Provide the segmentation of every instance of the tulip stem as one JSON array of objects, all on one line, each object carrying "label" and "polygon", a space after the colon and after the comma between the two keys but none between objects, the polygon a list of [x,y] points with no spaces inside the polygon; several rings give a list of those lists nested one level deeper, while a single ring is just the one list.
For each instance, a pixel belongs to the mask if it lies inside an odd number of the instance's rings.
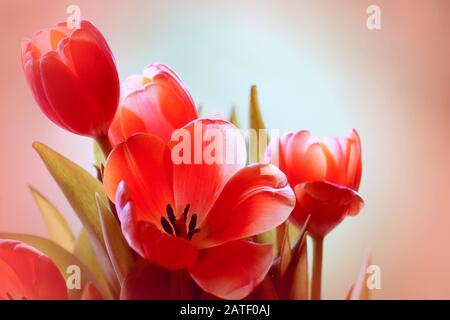
[{"label": "tulip stem", "polygon": [[112,150],[112,147],[107,134],[97,137],[96,140],[97,144],[99,145],[105,157],[106,160]]},{"label": "tulip stem", "polygon": [[321,300],[321,293],[322,271],[323,245],[323,237],[313,238],[313,262],[312,279],[311,300]]}]

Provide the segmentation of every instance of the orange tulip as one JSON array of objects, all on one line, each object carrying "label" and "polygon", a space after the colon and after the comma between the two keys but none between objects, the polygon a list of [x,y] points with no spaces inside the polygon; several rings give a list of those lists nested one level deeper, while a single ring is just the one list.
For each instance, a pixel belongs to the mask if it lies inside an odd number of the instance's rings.
[{"label": "orange tulip", "polygon": [[55,264],[46,256],[32,247],[18,241],[0,239],[0,300],[64,300],[68,298],[66,284],[64,279]]},{"label": "orange tulip", "polygon": [[64,22],[50,29],[43,30],[34,34],[32,38],[23,40],[22,45],[22,65],[26,78],[36,100],[42,110],[48,118],[61,127],[77,134],[98,138],[106,136],[110,125],[117,109],[119,98],[119,80],[113,56],[107,43],[101,33],[89,21],[82,21],[79,28],[70,30]]},{"label": "orange tulip", "polygon": [[352,130],[350,134],[344,137],[336,138],[327,138],[320,140],[310,135],[309,131],[302,131],[287,134],[271,143],[268,148],[267,155],[271,162],[277,164],[282,171],[287,175],[290,184],[296,194],[297,201],[296,206],[291,215],[291,221],[299,226],[303,225],[310,214],[308,229],[310,236],[317,238],[323,237],[327,234],[348,215],[356,215],[359,211],[363,204],[363,200],[357,192],[360,184],[362,168],[360,139],[356,131]]},{"label": "orange tulip", "polygon": [[171,134],[174,130],[182,127],[198,117],[194,103],[190,94],[183,84],[179,76],[171,69],[167,66],[162,64],[153,64],[146,67],[141,75],[135,75],[128,78],[121,86],[121,99],[120,106],[112,124],[109,134],[110,141],[114,145],[124,142],[130,136],[137,133],[149,133],[154,134],[160,137],[165,141],[169,141]]}]

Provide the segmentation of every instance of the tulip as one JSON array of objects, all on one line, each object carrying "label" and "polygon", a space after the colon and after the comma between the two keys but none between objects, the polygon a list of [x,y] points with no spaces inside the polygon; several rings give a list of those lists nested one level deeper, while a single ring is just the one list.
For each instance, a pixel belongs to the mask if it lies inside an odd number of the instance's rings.
[{"label": "tulip", "polygon": [[362,173],[361,150],[360,140],[356,130],[352,130],[346,137],[319,139],[313,136],[307,131],[300,131],[296,133],[288,133],[279,139],[275,139],[269,146],[266,153],[267,158],[281,169],[287,176],[289,183],[296,193],[296,205],[290,217],[291,221],[298,226],[303,226],[309,215],[308,232],[314,241],[313,282],[313,298],[320,298],[320,287],[323,238],[348,215],[353,216],[357,214],[365,202],[358,193]]},{"label": "tulip", "polygon": [[135,75],[128,78],[121,86],[121,96],[120,105],[109,132],[109,137],[112,144],[116,145],[123,142],[132,135],[138,133],[149,133],[157,135],[165,141],[169,141],[171,134],[174,130],[182,127],[191,121],[197,118],[196,108],[191,96],[178,75],[171,69],[167,66],[162,64],[153,64],[146,67],[141,75]]},{"label": "tulip", "polygon": [[57,267],[47,256],[33,248],[19,241],[0,239],[0,300],[62,300],[68,298],[66,285],[65,281]]},{"label": "tulip", "polygon": [[[196,126],[201,128],[200,138],[215,132],[215,140],[226,139],[236,147],[234,162],[184,162],[175,164],[172,153],[178,144],[166,142],[157,136],[149,134],[136,134],[114,148],[105,166],[104,183],[108,197],[115,202],[123,233],[128,243],[138,254],[149,262],[171,270],[186,271],[202,290],[224,299],[240,299],[245,297],[263,280],[273,261],[271,245],[254,243],[247,240],[251,236],[273,229],[287,219],[295,204],[295,197],[284,174],[271,164],[256,164],[245,167],[246,155],[244,138],[236,127],[225,120],[197,119],[181,129],[190,134],[185,137],[193,146]],[[208,150],[213,141],[202,141],[202,151]],[[224,152],[232,152],[226,148]]]},{"label": "tulip", "polygon": [[118,106],[120,91],[119,81],[114,59],[110,49],[104,38],[97,28],[88,21],[81,21],[79,28],[70,30],[64,22],[50,29],[43,30],[34,34],[31,39],[25,39],[22,43],[22,65],[26,78],[37,103],[48,118],[61,127],[77,134],[92,137],[98,140],[104,150],[108,149],[107,133]]}]

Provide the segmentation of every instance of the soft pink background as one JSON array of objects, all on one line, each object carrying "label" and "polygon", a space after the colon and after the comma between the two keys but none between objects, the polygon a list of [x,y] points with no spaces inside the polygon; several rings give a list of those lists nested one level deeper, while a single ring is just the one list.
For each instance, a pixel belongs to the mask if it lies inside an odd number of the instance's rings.
[{"label": "soft pink background", "polygon": [[[372,249],[374,262],[382,268],[382,289],[374,293],[375,298],[450,298],[450,147],[450,89],[450,2],[446,0],[334,1],[183,1],[120,1],[0,0],[1,49],[0,54],[1,121],[0,134],[0,230],[46,235],[44,225],[28,191],[29,183],[39,189],[53,201],[78,231],[80,224],[31,146],[32,141],[42,141],[92,171],[91,141],[69,134],[47,120],[34,102],[24,80],[19,61],[20,39],[66,18],[65,8],[72,3],[80,5],[83,17],[91,20],[103,31],[115,54],[121,78],[140,71],[147,63],[160,61],[173,66],[181,75],[198,103],[203,104],[207,112],[220,111],[227,115],[230,104],[235,103],[244,122],[250,84],[258,83],[263,111],[269,127],[286,131],[307,128],[320,135],[341,134],[351,127],[358,128],[363,141],[364,169],[361,192],[368,204],[358,217],[347,220],[326,239],[324,293],[325,298],[344,298],[359,269],[360,262],[366,249]],[[366,27],[366,8],[371,4],[379,4],[382,10],[382,31],[369,31]]]}]

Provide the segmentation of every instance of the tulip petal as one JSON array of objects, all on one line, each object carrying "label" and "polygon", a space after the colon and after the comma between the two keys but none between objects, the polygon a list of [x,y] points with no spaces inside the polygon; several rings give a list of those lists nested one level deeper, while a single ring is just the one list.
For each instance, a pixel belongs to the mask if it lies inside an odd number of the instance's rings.
[{"label": "tulip petal", "polygon": [[119,79],[113,58],[109,50],[105,52],[101,45],[95,41],[89,32],[83,29],[77,29],[72,34],[71,38],[60,47],[60,53],[65,55],[69,61],[68,65],[73,66],[74,72],[80,80],[86,94],[95,106],[91,116],[95,119],[95,123],[103,124],[104,128],[97,128],[102,132],[107,132],[110,124],[115,114],[119,100]]},{"label": "tulip petal", "polygon": [[29,40],[24,40],[22,43],[22,64],[25,76],[30,87],[34,97],[42,111],[44,112],[49,119],[63,127],[64,122],[52,107],[49,102],[45,93],[42,83],[40,72],[40,61],[39,63],[40,54],[34,44]]},{"label": "tulip petal", "polygon": [[327,162],[326,181],[336,184],[342,185],[346,185],[347,180],[346,173],[346,164],[344,160],[344,151],[340,142],[338,138],[332,137],[325,137],[321,143],[321,146]]},{"label": "tulip petal", "polygon": [[130,193],[126,188],[124,184],[120,184],[117,193],[116,206],[119,218],[121,222],[122,231],[130,246],[142,257],[153,263],[160,265],[172,270],[181,269],[188,267],[195,261],[197,254],[197,250],[192,243],[184,239],[170,235],[160,229],[153,224],[146,221],[139,220],[139,216],[135,212],[129,198]]},{"label": "tulip petal", "polygon": [[110,134],[110,138],[114,144],[122,142],[132,134],[145,132],[157,135],[162,138],[165,142],[169,141],[173,130],[180,128],[197,118],[197,114],[193,100],[177,74],[167,66],[161,64],[149,65],[144,71],[142,75],[136,75],[128,78],[122,85],[122,98],[119,110],[123,110],[127,113],[119,112],[114,119]]},{"label": "tulip petal", "polygon": [[[0,273],[7,272],[11,274],[11,270],[18,276],[10,279],[9,285],[13,284],[17,284],[17,280],[12,279],[19,279],[22,287],[7,287],[8,283],[1,282],[0,287],[0,296],[7,297],[14,299],[45,299],[52,300],[67,299],[67,290],[65,281],[55,264],[46,256],[32,247],[18,241],[10,240],[0,240]],[[10,269],[3,268],[6,264]]]},{"label": "tulip petal", "polygon": [[345,187],[322,181],[318,181],[298,185],[294,188],[297,200],[297,204],[291,216],[293,220],[297,225],[302,226],[308,215],[312,215],[309,222],[308,230],[312,237],[323,237],[342,221],[346,215],[356,215],[364,204],[363,200],[357,192],[350,188]]},{"label": "tulip petal", "polygon": [[235,174],[227,183],[205,220],[200,226],[200,232],[193,239],[194,243],[203,248],[214,246],[230,241],[240,239],[262,233],[275,228],[288,218],[295,204],[295,195],[290,187],[284,174],[273,165],[265,164],[255,164],[246,167]]},{"label": "tulip petal", "polygon": [[110,199],[114,203],[118,185],[123,180],[128,189],[135,208],[136,219],[143,220],[159,225],[161,216],[165,214],[167,204],[173,204],[172,173],[172,164],[170,160],[170,153],[165,143],[159,138],[155,136],[147,134],[137,134],[115,148],[107,160],[104,172],[104,183],[107,194]]},{"label": "tulip petal", "polygon": [[300,131],[292,136],[287,143],[286,158],[286,163],[287,169],[291,174],[292,185],[302,182],[321,180],[325,177],[326,171],[326,159],[318,140],[311,136],[309,132],[305,131]]},{"label": "tulip petal", "polygon": [[121,124],[125,131],[134,133],[145,132],[160,136],[165,141],[169,141],[173,130],[180,128],[196,118],[194,106],[190,104],[186,105],[181,96],[171,87],[165,83],[154,82],[147,85],[142,89],[132,92],[123,99],[121,107],[136,115],[145,125],[145,131],[135,131],[131,130],[136,126],[132,122],[128,123],[129,119],[121,119]]},{"label": "tulip petal", "polygon": [[79,80],[73,73],[70,68],[63,63],[55,51],[51,51],[44,55],[40,61],[40,73],[42,81],[42,86],[49,103],[52,115],[57,115],[57,124],[77,134],[90,134],[94,135],[95,124],[93,121],[92,113],[95,108],[93,101],[88,98],[82,85]]},{"label": "tulip petal", "polygon": [[114,119],[110,126],[109,133],[108,132],[109,139],[112,145],[115,146],[126,141],[127,137],[131,137],[133,135],[137,133],[144,133],[148,131],[145,124],[138,114],[127,108],[121,106],[117,111]]},{"label": "tulip petal", "polygon": [[268,271],[273,261],[272,252],[272,246],[265,244],[258,244],[247,241],[233,241],[220,246],[203,250],[199,256],[198,260],[194,266],[189,271],[195,282],[205,291],[223,299],[241,299],[249,295],[258,284],[262,282]]},{"label": "tulip petal", "polygon": [[325,178],[327,166],[327,159],[318,140],[311,136],[308,131],[303,130],[296,133],[289,133],[274,141],[270,144],[266,155],[270,162],[274,164],[286,173],[290,184],[294,186],[302,182],[321,180]]},{"label": "tulip petal", "polygon": [[[175,203],[179,213],[189,204],[190,206],[190,214],[198,214],[198,224],[200,224],[227,182],[238,170],[244,167],[246,160],[246,154],[245,141],[240,131],[228,121],[207,118],[194,121],[178,131],[173,135],[181,137],[179,144],[175,141],[170,144],[172,151],[172,159],[174,163],[174,187]],[[179,155],[176,151],[180,145],[186,143],[186,147],[183,151],[183,157],[187,151],[188,156],[181,159],[176,159]],[[214,149],[211,154],[207,151]]]},{"label": "tulip petal", "polygon": [[356,130],[354,128],[350,134],[348,140],[347,150],[348,158],[348,164],[346,174],[347,172],[347,186],[355,190],[358,190],[360,185],[362,170],[361,148],[361,144],[359,136]]}]

